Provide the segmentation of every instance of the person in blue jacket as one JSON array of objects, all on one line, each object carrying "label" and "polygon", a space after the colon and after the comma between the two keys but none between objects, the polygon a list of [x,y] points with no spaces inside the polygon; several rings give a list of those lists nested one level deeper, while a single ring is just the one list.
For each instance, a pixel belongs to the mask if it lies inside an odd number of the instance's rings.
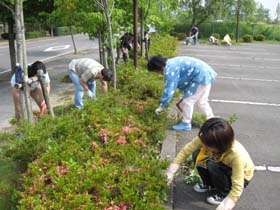
[{"label": "person in blue jacket", "polygon": [[214,81],[217,74],[208,64],[201,60],[193,57],[182,56],[176,57],[170,59],[160,56],[154,56],[149,60],[148,65],[148,70],[164,74],[164,78],[165,84],[164,91],[162,96],[160,106],[155,110],[156,114],[160,114],[169,104],[177,88],[183,93],[182,102],[180,103],[180,107],[182,111],[182,115],[183,117],[182,122],[172,127],[175,130],[181,130],[188,131],[192,129],[192,125],[191,123],[194,105],[197,103],[202,112],[206,114],[207,119],[214,117],[212,109],[208,103],[208,99],[211,87],[211,85]]}]

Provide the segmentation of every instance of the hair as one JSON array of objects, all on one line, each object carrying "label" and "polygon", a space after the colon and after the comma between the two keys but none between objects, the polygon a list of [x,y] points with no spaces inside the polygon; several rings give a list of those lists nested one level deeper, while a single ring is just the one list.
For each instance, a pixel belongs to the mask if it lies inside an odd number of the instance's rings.
[{"label": "hair", "polygon": [[167,59],[168,58],[163,57],[159,55],[153,57],[148,61],[148,65],[147,67],[149,71],[163,71],[161,70],[165,67]]},{"label": "hair", "polygon": [[223,153],[229,150],[232,146],[234,139],[234,132],[230,124],[225,120],[221,118],[211,118],[204,123],[201,128],[198,135],[205,146],[217,149],[219,153]]},{"label": "hair", "polygon": [[42,69],[45,75],[46,71],[46,67],[44,63],[40,61],[37,61],[32,64],[30,65],[32,66],[28,66],[28,77],[32,77],[36,75],[37,75],[37,71],[41,69]]},{"label": "hair", "polygon": [[103,75],[103,80],[106,81],[112,81],[113,77],[113,72],[109,69],[104,69],[101,71],[102,77]]}]

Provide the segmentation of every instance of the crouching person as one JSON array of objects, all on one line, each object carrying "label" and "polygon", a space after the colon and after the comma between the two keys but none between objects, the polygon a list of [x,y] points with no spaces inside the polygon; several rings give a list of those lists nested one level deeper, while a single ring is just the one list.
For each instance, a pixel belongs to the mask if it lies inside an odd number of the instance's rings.
[{"label": "crouching person", "polygon": [[201,178],[203,183],[201,184],[197,184],[193,187],[194,191],[201,193],[209,191],[213,194],[207,198],[207,203],[219,206],[215,210],[230,210],[234,208],[244,189],[252,179],[254,171],[254,164],[245,148],[234,137],[234,131],[228,122],[220,118],[211,118],[204,123],[199,132],[197,137],[190,142],[186,144],[184,148],[179,152],[174,161],[169,167],[166,174],[168,179],[168,185],[172,182],[175,174],[179,169],[180,165],[184,162],[189,155],[191,155]]},{"label": "crouching person", "polygon": [[92,99],[96,98],[96,80],[100,80],[102,86],[101,86],[103,93],[107,93],[108,89],[107,81],[108,82],[110,82],[113,78],[113,73],[110,69],[105,69],[103,65],[100,64],[100,63],[93,59],[87,58],[82,58],[78,59],[74,59],[70,62],[69,66],[68,71],[69,76],[73,83],[75,87],[75,97],[74,95],[75,106],[78,110],[83,108],[83,100],[84,92],[86,92],[89,98]]}]

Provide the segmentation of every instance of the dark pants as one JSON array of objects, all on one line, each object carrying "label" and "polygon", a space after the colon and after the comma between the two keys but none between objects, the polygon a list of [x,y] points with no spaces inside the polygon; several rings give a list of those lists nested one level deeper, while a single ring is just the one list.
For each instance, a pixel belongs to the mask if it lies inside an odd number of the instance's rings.
[{"label": "dark pants", "polygon": [[[198,166],[197,169],[200,176],[203,182],[203,184],[216,188],[217,194],[223,197],[224,197],[228,194],[231,189],[232,182],[231,184],[232,169],[224,164],[220,162],[217,162],[212,160],[208,160],[207,163],[207,169]],[[195,163],[200,150],[196,150],[192,155],[192,159]],[[250,183],[246,180],[244,180],[244,187],[245,187]]]}]

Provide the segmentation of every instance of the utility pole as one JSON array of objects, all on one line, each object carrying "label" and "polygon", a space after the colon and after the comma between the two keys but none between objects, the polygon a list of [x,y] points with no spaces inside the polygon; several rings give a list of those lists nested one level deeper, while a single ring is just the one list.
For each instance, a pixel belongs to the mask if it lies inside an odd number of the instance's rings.
[{"label": "utility pole", "polygon": [[138,0],[134,0],[133,5],[134,21],[134,65],[136,69],[138,66],[138,34],[137,36],[138,30]]},{"label": "utility pole", "polygon": [[240,0],[237,0],[236,15],[236,43],[238,43],[239,31],[239,23],[240,9]]}]

